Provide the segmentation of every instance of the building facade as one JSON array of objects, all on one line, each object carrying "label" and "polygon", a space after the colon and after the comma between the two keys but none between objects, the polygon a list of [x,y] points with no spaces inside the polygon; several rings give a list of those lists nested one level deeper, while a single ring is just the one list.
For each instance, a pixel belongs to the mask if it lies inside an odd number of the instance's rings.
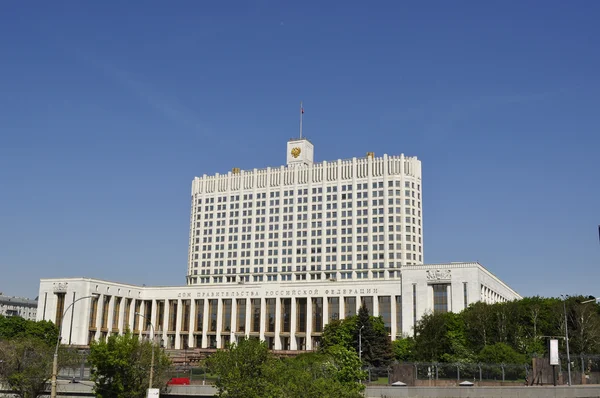
[{"label": "building facade", "polygon": [[187,284],[191,285],[204,284],[232,284],[242,282],[272,283],[334,280],[399,280],[401,266],[423,264],[422,198],[421,163],[416,157],[390,156],[376,157],[370,152],[366,157],[313,163],[313,146],[307,139],[289,140],[287,147],[287,166],[247,171],[236,169],[224,175],[198,177],[193,180]]},{"label": "building facade", "polygon": [[36,320],[36,315],[38,303],[37,300],[19,297],[13,297],[2,295],[0,292],[0,315],[7,317],[18,316],[30,320]]},{"label": "building facade", "polygon": [[[266,341],[273,350],[311,350],[318,347],[324,326],[331,321],[357,314],[359,307],[364,303],[372,315],[381,316],[392,339],[412,333],[415,323],[423,314],[433,311],[460,311],[476,301],[492,303],[517,299],[521,297],[478,263],[451,263],[431,265],[420,265],[402,269],[402,278],[373,281],[328,280],[304,282],[192,285],[176,287],[151,287],[130,285],[85,278],[41,279],[38,320],[50,320],[60,325],[64,343],[87,345],[91,341],[129,330],[146,337],[157,336],[169,348],[220,348],[242,336],[254,336]],[[68,308],[79,297],[98,295],[79,302]]]},{"label": "building facade", "polygon": [[364,304],[371,314],[382,317],[391,339],[412,334],[417,321],[427,312],[460,311],[476,301],[492,303],[519,299],[519,295],[478,263],[424,264],[423,249],[421,162],[415,157],[389,156],[376,157],[372,152],[363,158],[315,163],[313,143],[305,139],[292,139],[287,144],[287,164],[282,167],[243,171],[236,168],[224,175],[196,177],[192,184],[187,281],[186,287],[146,287],[85,278],[41,279],[37,319],[53,321],[59,325],[64,343],[82,345],[128,330],[148,338],[156,336],[169,348],[220,348],[242,336],[259,337],[275,350],[312,350],[318,347],[323,329],[329,322],[357,314],[359,307]]}]

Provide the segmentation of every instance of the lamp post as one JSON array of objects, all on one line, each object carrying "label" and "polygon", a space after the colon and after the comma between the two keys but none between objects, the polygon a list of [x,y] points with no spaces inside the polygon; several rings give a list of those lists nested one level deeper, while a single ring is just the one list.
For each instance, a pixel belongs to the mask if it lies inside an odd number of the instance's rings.
[{"label": "lamp post", "polygon": [[570,387],[572,382],[571,379],[571,366],[570,355],[569,344],[568,327],[567,320],[566,303],[566,299],[569,297],[565,295],[561,295],[561,296],[563,300],[564,320],[565,324],[565,336],[566,342],[567,358],[568,364],[567,362],[568,378],[568,384]]},{"label": "lamp post", "polygon": [[364,327],[364,325],[363,324],[359,330],[359,360],[361,364],[361,368],[362,366],[362,330]]},{"label": "lamp post", "polygon": [[91,294],[93,295],[85,296],[81,297],[73,301],[65,310],[62,315],[60,319],[60,328],[58,337],[53,358],[53,364],[51,382],[51,398],[56,398],[57,388],[58,359],[58,351],[61,340],[62,325],[62,321],[69,310],[75,303],[81,300],[91,298],[95,298],[99,297],[99,294]]},{"label": "lamp post", "polygon": [[600,298],[595,297],[593,296],[589,296],[589,299],[582,302],[580,303],[582,304],[586,304],[591,302],[595,302],[599,300],[600,300]]},{"label": "lamp post", "polygon": [[154,349],[154,340],[155,336],[154,327],[151,321],[145,316],[140,313],[136,312],[135,315],[139,316],[145,319],[151,327],[152,335],[152,339],[151,362],[149,378],[149,387],[147,388],[151,389],[152,387],[153,382],[154,364],[154,356],[155,358]]}]

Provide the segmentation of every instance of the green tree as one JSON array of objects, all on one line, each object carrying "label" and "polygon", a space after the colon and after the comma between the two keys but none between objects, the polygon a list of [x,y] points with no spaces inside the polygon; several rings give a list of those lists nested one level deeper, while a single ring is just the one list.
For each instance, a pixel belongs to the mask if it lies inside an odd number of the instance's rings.
[{"label": "green tree", "polygon": [[359,350],[359,340],[362,340],[362,359],[364,364],[376,367],[383,367],[388,365],[393,358],[391,342],[389,336],[382,318],[370,316],[367,308],[362,305],[357,316],[351,316],[342,320],[336,320],[326,325],[323,334],[320,348],[321,352],[327,351],[329,347],[336,346],[340,346],[354,350],[357,354]]},{"label": "green tree", "polygon": [[357,329],[358,316],[351,316],[344,319],[332,321],[326,325],[323,331],[320,348],[323,351],[332,346],[341,346],[358,350],[355,348],[355,332]]},{"label": "green tree", "polygon": [[0,315],[0,339],[7,340],[11,340],[19,338],[26,338],[31,337],[39,339],[49,346],[56,344],[58,337],[58,329],[52,322],[46,321],[37,321],[27,320],[21,317],[5,317]]},{"label": "green tree", "polygon": [[35,398],[42,394],[46,390],[47,384],[52,374],[52,363],[54,350],[42,341],[34,338],[21,338],[17,339],[0,341],[0,377],[16,394],[22,398]]},{"label": "green tree", "polygon": [[528,362],[528,358],[524,355],[519,353],[506,343],[497,343],[496,344],[485,346],[478,355],[479,360],[484,363],[491,363],[498,364],[502,363],[509,364],[523,364]]},{"label": "green tree", "polygon": [[[53,323],[45,321],[38,322],[18,317],[8,317],[0,316],[0,380],[12,388],[18,396],[25,398],[37,397],[45,391],[52,374],[52,366],[55,347],[58,337],[58,330]],[[58,369],[68,366],[73,366],[75,359],[74,349],[66,348],[59,348]]]},{"label": "green tree", "polygon": [[393,356],[391,342],[386,329],[382,317],[371,317],[366,306],[362,305],[359,309],[354,337],[355,345],[358,352],[359,340],[359,336],[362,341],[362,358],[363,362],[375,367],[383,367],[388,365],[391,361]]},{"label": "green tree", "polygon": [[95,384],[94,391],[97,398],[141,398],[145,396],[149,383],[149,378],[152,350],[155,350],[153,389],[165,386],[167,380],[166,371],[170,365],[170,360],[164,351],[155,346],[149,341],[142,341],[136,336],[128,332],[124,335],[119,336],[115,335],[111,336],[105,341],[94,341],[90,346],[89,362],[92,368],[92,379]]},{"label": "green tree", "polygon": [[298,398],[359,398],[364,387],[359,381],[367,376],[361,369],[357,354],[352,350],[339,346],[332,346],[327,353],[314,353],[302,354],[293,358],[286,358],[277,360],[269,366],[266,373],[272,384],[273,397]]},{"label": "green tree", "polygon": [[208,358],[207,363],[210,372],[215,374],[219,377],[216,383],[219,398],[256,398],[270,395],[264,394],[272,394],[272,386],[269,379],[266,375],[269,366],[274,366],[275,359],[269,351],[266,343],[254,338],[242,339],[236,344],[231,344],[227,348],[218,351]]},{"label": "green tree", "polygon": [[217,386],[219,398],[360,398],[363,387],[359,380],[367,376],[360,368],[360,364],[356,352],[341,346],[330,346],[325,352],[302,354],[292,358],[275,358],[268,350],[266,344],[255,339],[242,339],[236,344],[232,344],[210,356],[207,361],[209,370],[218,376]]},{"label": "green tree", "polygon": [[470,362],[474,361],[474,356],[472,351],[468,344],[465,331],[465,325],[461,315],[453,313],[431,313],[423,316],[417,324],[415,328],[416,333],[415,342],[416,360],[435,362]]},{"label": "green tree", "polygon": [[415,340],[411,337],[407,336],[402,338],[398,338],[392,342],[392,350],[394,357],[394,359],[400,362],[409,362],[415,360]]}]

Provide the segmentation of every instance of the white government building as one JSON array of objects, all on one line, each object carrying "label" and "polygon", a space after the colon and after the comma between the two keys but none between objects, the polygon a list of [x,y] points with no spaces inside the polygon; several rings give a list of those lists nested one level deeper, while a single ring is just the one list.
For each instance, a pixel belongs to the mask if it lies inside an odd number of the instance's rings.
[{"label": "white government building", "polygon": [[[313,143],[303,138],[287,142],[287,165],[276,168],[245,170],[235,168],[227,174],[197,177],[192,184],[190,232],[187,286],[169,287],[145,287],[85,278],[41,279],[37,318],[59,322],[64,343],[86,345],[92,340],[129,330],[147,337],[157,334],[168,348],[219,348],[241,336],[257,336],[275,350],[311,350],[317,347],[324,327],[329,321],[356,314],[363,303],[372,314],[382,316],[391,338],[412,333],[418,318],[430,311],[461,311],[476,300],[492,303],[519,299],[519,295],[478,263],[423,264],[422,197],[421,163],[416,157],[390,156],[375,157],[372,152],[363,158],[313,163]],[[77,298],[90,295],[95,298],[78,301],[61,320],[61,314]]]}]

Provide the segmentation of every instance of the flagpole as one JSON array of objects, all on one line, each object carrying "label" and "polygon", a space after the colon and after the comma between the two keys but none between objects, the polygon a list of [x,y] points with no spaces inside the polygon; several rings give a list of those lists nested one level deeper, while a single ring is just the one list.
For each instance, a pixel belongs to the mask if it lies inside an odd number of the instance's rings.
[{"label": "flagpole", "polygon": [[302,131],[303,113],[303,109],[302,102],[301,100],[300,107],[300,139],[302,139]]}]

